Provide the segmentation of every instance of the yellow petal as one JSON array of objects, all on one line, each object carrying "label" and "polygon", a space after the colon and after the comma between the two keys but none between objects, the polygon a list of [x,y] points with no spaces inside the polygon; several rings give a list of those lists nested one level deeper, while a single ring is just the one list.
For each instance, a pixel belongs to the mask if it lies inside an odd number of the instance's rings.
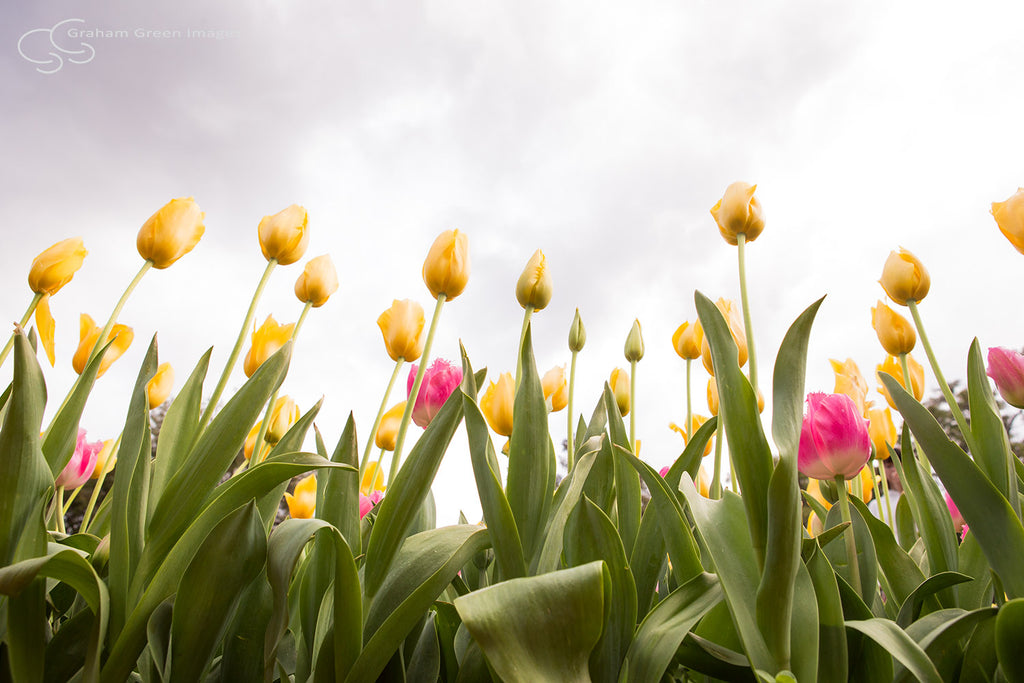
[{"label": "yellow petal", "polygon": [[55,364],[55,349],[54,344],[55,322],[51,313],[49,305],[49,299],[50,295],[47,294],[42,296],[36,307],[35,313],[36,327],[39,334],[39,340],[43,347],[52,368]]}]

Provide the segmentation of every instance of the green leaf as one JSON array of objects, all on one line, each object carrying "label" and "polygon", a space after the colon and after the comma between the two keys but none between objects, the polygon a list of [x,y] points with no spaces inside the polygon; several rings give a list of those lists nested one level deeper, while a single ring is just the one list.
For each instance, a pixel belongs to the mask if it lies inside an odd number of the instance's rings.
[{"label": "green leaf", "polygon": [[960,674],[959,683],[988,683],[996,679],[996,671],[998,667],[998,659],[995,643],[995,619],[990,619],[980,623],[974,630],[964,649],[963,662]]},{"label": "green leaf", "polygon": [[[928,655],[944,680],[953,680],[958,677],[965,653],[961,642],[971,635],[978,625],[994,619],[997,610],[993,607],[986,607],[969,612],[961,609],[946,609],[931,613],[912,624],[906,630],[908,635],[915,640]],[[910,677],[904,673],[903,677],[897,676],[897,680],[906,680]]]},{"label": "green leaf", "polygon": [[[871,534],[859,508],[851,506],[851,523],[855,539],[861,586],[861,598],[869,607],[877,594],[877,571],[878,565]],[[849,557],[848,559],[845,542],[837,541],[821,546],[836,572],[849,582],[850,578]],[[826,522],[826,526],[835,526],[841,522],[840,505],[835,505],[830,509]]]},{"label": "green leaf", "polygon": [[942,679],[932,662],[924,651],[909,635],[890,620],[881,618],[873,618],[865,620],[847,620],[845,626],[869,637],[891,654],[923,683],[940,683]]},{"label": "green leaf", "polygon": [[716,431],[718,424],[718,416],[713,416],[701,425],[687,444],[683,452],[672,465],[664,478],[673,491],[678,491],[679,482],[683,471],[687,472],[693,481],[698,481],[698,474],[703,457],[705,447]]},{"label": "green leaf", "polygon": [[353,555],[361,554],[361,546],[359,509],[360,479],[358,468],[358,447],[356,429],[354,418],[350,412],[342,433],[331,457],[331,461],[348,465],[354,469],[350,470],[329,470],[322,472],[318,479],[316,516],[337,528],[344,538]]},{"label": "green leaf", "polygon": [[222,681],[257,681],[262,678],[265,653],[265,645],[264,640],[272,612],[273,595],[264,571],[244,589],[240,597],[238,606],[224,636],[224,645],[223,654],[218,665],[218,672]]},{"label": "green leaf", "polygon": [[959,565],[961,572],[972,577],[972,582],[962,585],[959,589],[960,606],[966,609],[974,609],[991,605],[993,601],[992,577],[988,563],[974,535],[968,532],[959,547]]},{"label": "green leaf", "polygon": [[819,652],[817,678],[824,683],[845,680],[847,676],[849,660],[842,605],[835,573],[831,565],[818,544],[814,543],[812,551],[806,562],[806,566],[813,587],[818,610],[818,634]]},{"label": "green leaf", "polygon": [[901,628],[906,628],[918,618],[923,602],[936,593],[948,587],[969,581],[971,577],[955,572],[941,572],[932,575],[918,586],[906,599],[902,604],[896,622]]},{"label": "green leaf", "polygon": [[416,642],[415,647],[410,658],[407,673],[407,680],[414,681],[437,681],[441,671],[441,654],[435,624],[436,612],[428,612],[425,623]]},{"label": "green leaf", "polygon": [[[641,492],[639,475],[629,464],[616,457],[614,466],[616,518],[619,531],[624,545],[631,549],[635,544],[640,524],[641,512]],[[611,387],[605,382],[603,392],[603,398],[608,419],[608,431],[612,445],[633,453],[634,449],[631,445]]]},{"label": "green leaf", "polygon": [[886,592],[887,598],[895,602],[897,608],[901,607],[906,599],[924,582],[926,577],[906,551],[897,544],[890,527],[870,513],[864,503],[851,495],[850,500],[853,507],[857,508],[871,535],[879,568],[884,576],[888,588]]},{"label": "green leaf", "polygon": [[1024,598],[1016,598],[1005,603],[1000,607],[996,618],[995,631],[995,646],[1002,672],[1009,681],[1024,681],[1024,659],[1020,656],[1024,648]]},{"label": "green leaf", "polygon": [[808,307],[789,328],[783,340],[776,360],[773,377],[772,426],[773,439],[782,457],[796,459],[803,420],[806,359],[810,332],[816,314],[823,301],[824,296]]},{"label": "green leaf", "polygon": [[548,520],[544,535],[544,541],[540,551],[534,558],[530,574],[541,574],[559,569],[566,523],[570,514],[579,501],[599,453],[596,447],[599,443],[602,451],[608,447],[607,440],[599,436],[586,441],[586,449],[560,487],[565,493],[554,508]]},{"label": "green leaf", "polygon": [[[642,618],[651,608],[660,574],[665,567],[666,559],[666,548],[657,512],[653,505],[648,505],[643,514],[636,542],[631,553],[629,563],[636,585],[638,618]],[[665,477],[668,485],[673,485]]]},{"label": "green leaf", "polygon": [[1008,436],[993,395],[978,341],[976,337],[971,344],[968,359],[968,377],[970,430],[972,434],[971,446],[975,462],[1007,500],[1016,515],[1020,517],[1021,513],[1013,462],[1017,459],[1011,451]]}]

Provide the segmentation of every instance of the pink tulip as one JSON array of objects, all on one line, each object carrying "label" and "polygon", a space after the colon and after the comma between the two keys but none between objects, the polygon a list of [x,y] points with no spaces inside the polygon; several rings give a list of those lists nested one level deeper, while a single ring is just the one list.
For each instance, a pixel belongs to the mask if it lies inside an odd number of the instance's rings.
[{"label": "pink tulip", "polygon": [[666,466],[659,470],[659,475],[663,478],[667,475],[670,469],[670,466]]},{"label": "pink tulip", "polygon": [[1013,350],[1002,347],[993,347],[989,349],[987,375],[993,379],[1003,399],[1009,404],[1017,408],[1024,408],[1024,355]]},{"label": "pink tulip", "polygon": [[[436,359],[425,372],[416,400],[412,415],[413,422],[422,428],[426,428],[451,394],[462,381],[462,370],[446,360]],[[419,366],[413,364],[410,370],[407,383],[407,397],[411,392]]]},{"label": "pink tulip", "polygon": [[961,536],[968,531],[968,526],[965,522],[956,504],[947,491],[945,496],[945,500],[953,522],[955,532]]},{"label": "pink tulip", "polygon": [[798,469],[809,477],[817,479],[832,479],[840,475],[849,480],[858,474],[870,457],[870,441],[867,420],[860,415],[852,399],[843,394],[810,393],[807,397],[807,412],[803,421],[798,454]]},{"label": "pink tulip", "polygon": [[382,499],[382,491],[373,491],[370,496],[366,496],[361,493],[359,495],[359,515],[361,519]]},{"label": "pink tulip", "polygon": [[55,485],[63,487],[68,490],[76,489],[86,482],[93,472],[97,461],[97,457],[103,446],[103,441],[97,441],[90,443],[85,440],[86,429],[79,429],[75,451],[71,458],[63,470],[56,478]]}]

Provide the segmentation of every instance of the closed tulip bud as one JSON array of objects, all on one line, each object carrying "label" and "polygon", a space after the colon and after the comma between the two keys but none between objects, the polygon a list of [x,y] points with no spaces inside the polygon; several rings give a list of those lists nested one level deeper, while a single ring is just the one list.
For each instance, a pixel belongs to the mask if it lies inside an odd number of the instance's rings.
[{"label": "closed tulip bud", "polygon": [[291,339],[295,324],[279,325],[271,314],[269,315],[259,329],[254,329],[251,339],[251,346],[244,360],[243,367],[246,377],[251,377],[260,366]]},{"label": "closed tulip bud", "polygon": [[147,384],[147,394],[150,411],[159,406],[165,402],[170,394],[174,384],[174,369],[168,361],[159,365],[157,371]]},{"label": "closed tulip bud", "polygon": [[884,265],[880,283],[887,294],[893,301],[901,305],[907,305],[908,301],[920,302],[927,294],[930,287],[930,277],[927,270],[918,258],[902,247],[897,251],[891,252]]},{"label": "closed tulip bud", "polygon": [[86,482],[94,471],[98,455],[104,446],[102,441],[86,442],[86,430],[79,428],[75,450],[62,472],[57,475],[54,486],[63,487],[68,490],[76,489]]},{"label": "closed tulip bud", "polygon": [[1002,398],[1009,404],[1017,408],[1024,408],[1024,356],[1011,349],[1000,347],[993,347],[989,349],[987,375],[993,379]]},{"label": "closed tulip bud", "polygon": [[541,310],[546,307],[552,298],[553,290],[553,284],[551,275],[546,263],[546,258],[542,251],[539,249],[534,252],[523,271],[517,283],[516,290],[517,301],[525,308],[530,305],[534,310]]},{"label": "closed tulip bud", "polygon": [[466,288],[470,272],[470,262],[467,236],[457,230],[448,230],[441,233],[433,243],[424,262],[422,274],[424,282],[434,297],[444,294],[447,300],[454,299]]},{"label": "closed tulip bud", "polygon": [[205,229],[203,222],[205,215],[192,197],[173,199],[151,216],[142,226],[137,237],[137,249],[142,258],[151,262],[154,268],[161,269],[167,268],[194,248],[203,236]]},{"label": "closed tulip bud", "polygon": [[692,323],[688,322],[682,323],[673,335],[672,342],[677,355],[686,360],[692,360],[701,357],[701,346],[704,336],[702,327],[699,320]]},{"label": "closed tulip bud", "polygon": [[85,257],[88,253],[81,238],[70,238],[57,243],[42,252],[33,260],[28,278],[29,285],[34,293],[52,295],[56,293],[73,278],[74,274],[81,268]]},{"label": "closed tulip bud", "polygon": [[299,408],[289,396],[282,396],[277,399],[269,421],[264,441],[275,446],[301,416]]},{"label": "closed tulip bud", "polygon": [[[426,429],[432,420],[452,393],[462,381],[462,369],[445,360],[438,358],[430,366],[425,373],[417,395],[412,413],[412,419],[419,426]],[[415,382],[418,366],[412,365],[407,382],[407,398]]]},{"label": "closed tulip bud", "polygon": [[307,262],[295,285],[295,294],[300,301],[311,304],[314,309],[323,305],[338,288],[339,284],[335,267],[329,255],[325,254],[314,258]]},{"label": "closed tulip bud", "polygon": [[991,212],[995,219],[1000,230],[1004,235],[1019,252],[1024,254],[1024,188],[1019,188],[1017,192],[1004,202],[993,202],[991,208]]},{"label": "closed tulip bud", "polygon": [[480,409],[492,430],[501,436],[510,437],[512,433],[515,395],[515,382],[511,373],[502,373],[499,377],[497,382],[491,381],[480,400]]},{"label": "closed tulip bud", "polygon": [[568,383],[565,374],[565,370],[564,366],[556,366],[547,372],[542,379],[542,387],[545,400],[549,412],[558,412],[566,407],[568,402]]},{"label": "closed tulip bud", "polygon": [[881,344],[888,354],[896,356],[912,351],[916,343],[916,333],[912,324],[881,301],[877,301],[877,306],[872,308],[872,323]]},{"label": "closed tulip bud", "polygon": [[317,485],[316,476],[311,474],[296,484],[293,494],[285,493],[285,499],[289,509],[290,516],[294,519],[308,519],[314,516],[317,494]]},{"label": "closed tulip bud", "polygon": [[382,417],[381,422],[375,436],[375,443],[377,447],[389,452],[394,451],[396,443],[397,436],[405,409],[407,401],[402,401],[389,408]]},{"label": "closed tulip bud", "polygon": [[[375,492],[380,492],[385,489],[384,478],[384,473],[378,462],[368,462],[366,470],[361,478],[360,489],[360,494],[366,496],[370,496]],[[401,405],[404,407],[404,401]],[[399,420],[401,419],[401,415],[399,415]]]},{"label": "closed tulip bud", "polygon": [[624,417],[629,414],[631,405],[630,390],[630,379],[628,371],[620,368],[615,368],[610,375],[609,384],[613,392],[620,415]]},{"label": "closed tulip bud", "polygon": [[418,303],[408,299],[400,300],[394,300],[390,308],[384,311],[378,318],[377,323],[382,333],[388,355],[395,361],[402,359],[412,362],[417,360],[422,354],[424,341],[422,335],[425,320],[422,306]]},{"label": "closed tulip bud", "polygon": [[738,234],[744,234],[747,242],[755,240],[763,230],[765,222],[762,208],[759,201],[754,195],[757,186],[742,182],[733,182],[726,190],[723,196],[711,210],[722,236],[729,244],[738,245]]},{"label": "closed tulip bud", "polygon": [[[80,342],[72,360],[73,367],[76,373],[80,374],[84,371],[92,351],[102,331],[88,314],[80,314]],[[113,363],[125,353],[132,343],[134,336],[133,329],[121,324],[115,324],[111,330],[104,343],[114,340],[104,354],[96,377],[102,376]]]},{"label": "closed tulip bud", "polygon": [[641,360],[644,354],[644,345],[639,321],[635,319],[627,338],[624,347],[624,353],[627,361],[634,362]]},{"label": "closed tulip bud", "polygon": [[275,214],[263,217],[258,226],[258,238],[263,255],[268,261],[275,260],[282,265],[289,265],[301,259],[306,251],[309,242],[308,215],[304,207],[294,204]]},{"label": "closed tulip bud", "polygon": [[707,391],[707,400],[709,411],[712,416],[717,416],[719,412],[719,398],[717,386],[717,383],[714,378],[708,380]]},{"label": "closed tulip bud", "polygon": [[[98,479],[105,468],[109,472],[116,464],[117,457],[113,450],[115,439],[102,440],[102,446],[97,455],[95,464],[90,478],[94,480]],[[111,463],[107,466],[108,459]]]},{"label": "closed tulip bud", "polygon": [[[906,359],[912,387],[911,394],[919,402],[923,398],[924,376],[924,368],[908,353]],[[887,356],[886,360],[876,367],[876,375],[887,373],[896,379],[898,383],[906,389],[901,365],[898,359],[892,356]],[[879,379],[878,389],[892,409],[898,409],[887,390]]]},{"label": "closed tulip bud", "polygon": [[574,353],[581,351],[585,344],[586,340],[586,332],[580,316],[578,308],[577,307],[570,329],[568,341],[570,351]]},{"label": "closed tulip bud", "polygon": [[835,384],[834,393],[844,394],[850,397],[857,407],[859,414],[865,416],[865,399],[869,388],[866,380],[853,359],[848,358],[844,363],[834,359],[829,359],[835,376]]},{"label": "closed tulip bud", "polygon": [[851,398],[843,394],[810,393],[807,397],[807,410],[803,422],[798,451],[798,469],[807,476],[816,479],[833,479],[840,475],[847,479],[855,477],[867,462],[870,456],[870,443],[867,420],[863,418]]},{"label": "closed tulip bud", "polygon": [[890,458],[889,446],[895,446],[897,438],[897,431],[892,419],[891,410],[887,407],[883,408],[868,408],[867,415],[869,422],[869,436],[875,451],[875,458],[882,460]]}]

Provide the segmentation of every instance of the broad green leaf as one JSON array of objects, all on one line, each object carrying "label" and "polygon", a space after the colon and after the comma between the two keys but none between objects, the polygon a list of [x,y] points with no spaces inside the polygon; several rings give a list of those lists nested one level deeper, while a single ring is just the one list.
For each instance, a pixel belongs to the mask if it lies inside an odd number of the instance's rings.
[{"label": "broad green leaf", "polygon": [[881,618],[874,618],[865,620],[846,620],[847,627],[867,636],[880,645],[909,670],[923,683],[940,683],[942,679],[935,667],[924,651],[909,635],[890,620]]},{"label": "broad green leaf", "polygon": [[888,599],[895,601],[898,609],[904,602],[926,578],[912,558],[897,544],[890,527],[870,513],[864,503],[855,497],[850,497],[850,503],[856,508],[865,522],[871,535],[877,559],[877,565],[884,576],[888,589],[886,593]]},{"label": "broad green leaf", "polygon": [[701,425],[687,444],[683,452],[672,465],[664,477],[670,488],[674,491],[678,491],[679,482],[683,471],[687,472],[693,481],[698,481],[698,474],[703,457],[705,446],[715,433],[718,425],[718,416],[713,416]]},{"label": "broad green leaf", "polygon": [[[621,459],[616,458],[614,467],[615,487],[615,515],[620,536],[625,547],[632,549],[635,544],[640,524],[641,512],[641,497],[640,478],[637,472]],[[633,453],[634,449],[630,443],[622,417],[618,410],[614,395],[607,381],[604,386],[603,395],[608,422],[608,430],[611,444]]]},{"label": "broad green leaf", "polygon": [[968,381],[971,442],[974,460],[989,479],[1008,501],[1015,514],[1020,517],[1021,512],[1013,463],[1016,459],[1011,450],[1008,436],[993,395],[978,340],[974,338],[968,356]]},{"label": "broad green leaf", "polygon": [[[320,410],[323,398],[295,422],[269,452],[268,457],[301,450],[307,432]],[[281,482],[278,486],[262,496],[257,502],[257,507],[264,522],[265,534],[269,534],[276,520],[282,499],[288,487],[289,482]]]},{"label": "broad green leaf", "polygon": [[264,641],[272,612],[273,597],[265,570],[242,591],[238,606],[224,636],[224,649],[218,664],[218,672],[222,681],[257,681],[262,678],[265,653],[265,645]]},{"label": "broad green leaf", "polygon": [[[961,609],[946,609],[931,613],[910,625],[906,630],[908,635],[924,649],[944,680],[954,680],[958,676],[964,656],[963,640],[970,636],[979,624],[993,619],[996,615],[996,609],[991,606],[968,612]],[[902,678],[897,671],[897,680],[911,680],[906,671]]]},{"label": "broad green leaf", "polygon": [[415,647],[410,658],[407,673],[407,680],[414,681],[437,681],[441,671],[441,656],[437,633],[435,627],[435,612],[428,612],[425,623],[416,642]]},{"label": "broad green leaf", "polygon": [[351,471],[343,470],[327,470],[320,473],[318,481],[316,516],[334,526],[342,534],[354,556],[361,553],[361,540],[359,532],[359,501],[360,485],[358,467],[358,445],[354,417],[350,412],[342,433],[331,457],[331,461],[348,465],[355,468]]},{"label": "broad green leaf", "polygon": [[[694,671],[725,681],[752,681],[756,680],[747,658],[734,650],[692,632],[687,634],[676,654],[677,659],[680,664]],[[704,618],[698,626],[699,629],[719,608],[723,608],[723,613],[731,625],[727,607],[724,602],[719,602]]]},{"label": "broad green leaf", "polygon": [[894,513],[896,520],[896,525],[897,539],[901,547],[908,552],[912,549],[919,537],[917,534],[913,513],[909,499],[906,495],[901,495],[895,507]]},{"label": "broad green leaf", "polygon": [[539,553],[535,557],[530,573],[534,575],[554,571],[560,567],[560,559],[562,551],[565,526],[569,516],[583,494],[590,473],[599,455],[598,445],[602,451],[608,448],[607,439],[600,437],[595,437],[587,441],[586,449],[560,487],[565,489],[565,493],[552,511],[544,533],[544,542]]},{"label": "broad green leaf", "polygon": [[815,683],[819,664],[819,656],[822,651],[819,645],[819,617],[813,584],[809,573],[804,565],[800,562],[794,584],[794,597],[793,616],[791,622],[791,641],[794,645],[792,650],[789,664],[777,675],[781,677],[786,670],[796,674],[800,681]]},{"label": "broad green leaf", "polygon": [[996,618],[995,631],[995,647],[1002,672],[1009,681],[1024,681],[1024,659],[1021,655],[1024,650],[1024,598],[1016,598],[1005,603],[1000,607]]},{"label": "broad green leaf", "polygon": [[974,609],[991,605],[993,601],[993,595],[992,578],[988,563],[974,535],[968,532],[959,547],[959,566],[962,573],[972,577],[972,581],[959,587],[960,605],[965,609]]},{"label": "broad green leaf", "polygon": [[637,595],[637,610],[638,618],[643,618],[652,606],[659,577],[666,564],[666,548],[658,516],[654,506],[648,505],[643,514],[636,542],[631,552],[629,564],[636,585]]},{"label": "broad green leaf", "polygon": [[964,648],[963,662],[960,673],[959,683],[989,683],[996,679],[995,673],[999,663],[995,643],[996,619],[989,619],[980,623],[974,630]]},{"label": "broad green leaf", "polygon": [[933,574],[920,584],[906,599],[902,604],[896,622],[901,628],[908,628],[919,616],[923,602],[939,591],[951,586],[970,581],[971,577],[955,572],[942,572]]},{"label": "broad green leaf", "polygon": [[806,360],[810,331],[817,311],[824,300],[824,296],[808,307],[789,328],[782,342],[776,361],[773,374],[772,429],[773,439],[783,457],[796,458],[803,421],[804,403],[804,391]]},{"label": "broad green leaf", "polygon": [[817,678],[824,683],[844,680],[847,676],[849,660],[842,605],[835,573],[831,565],[816,542],[805,564],[813,586],[818,609],[818,634],[819,652]]},{"label": "broad green leaf", "polygon": [[[856,547],[861,587],[861,597],[868,606],[872,604],[877,591],[877,572],[878,566],[875,549],[869,529],[858,508],[851,505],[850,512]],[[851,572],[844,538],[838,538],[832,542],[821,546],[837,574],[850,582]],[[836,504],[830,509],[825,526],[835,526],[841,522],[840,506]]]}]

